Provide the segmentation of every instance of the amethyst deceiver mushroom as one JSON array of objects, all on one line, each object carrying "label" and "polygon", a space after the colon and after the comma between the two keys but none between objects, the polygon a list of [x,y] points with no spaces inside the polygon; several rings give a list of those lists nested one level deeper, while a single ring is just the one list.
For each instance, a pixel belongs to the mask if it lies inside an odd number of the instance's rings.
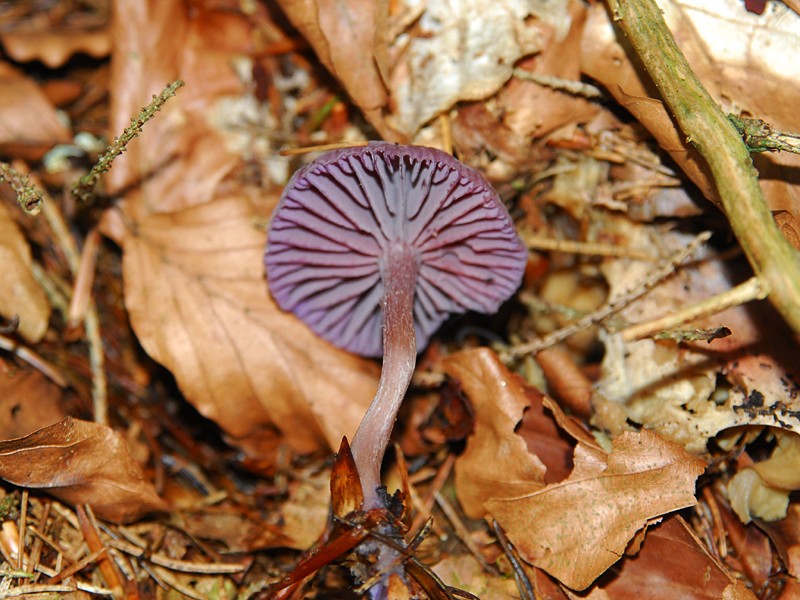
[{"label": "amethyst deceiver mushroom", "polygon": [[265,263],[270,290],[279,307],[300,317],[318,334],[341,348],[366,356],[383,356],[383,365],[377,392],[350,445],[362,483],[365,510],[383,506],[379,493],[381,464],[396,416],[413,374],[417,353],[450,314],[468,311],[493,312],[519,287],[527,255],[507,211],[491,186],[480,174],[443,152],[432,148],[376,142],[367,145],[329,152],[295,173],[285,189],[271,219]]}]

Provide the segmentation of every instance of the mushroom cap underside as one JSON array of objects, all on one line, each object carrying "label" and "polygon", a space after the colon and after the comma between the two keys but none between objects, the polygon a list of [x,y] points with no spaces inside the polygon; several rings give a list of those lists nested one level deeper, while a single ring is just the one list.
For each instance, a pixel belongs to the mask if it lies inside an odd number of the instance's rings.
[{"label": "mushroom cap underside", "polygon": [[414,317],[418,350],[424,347],[433,333],[451,314],[469,311],[492,313],[519,287],[527,255],[509,215],[493,188],[480,174],[445,153],[432,148],[377,142],[327,153],[295,173],[287,185],[273,215],[269,231],[265,264],[270,290],[278,305],[302,319],[319,335],[346,350],[366,356],[382,355],[382,264],[401,247],[417,257]]}]

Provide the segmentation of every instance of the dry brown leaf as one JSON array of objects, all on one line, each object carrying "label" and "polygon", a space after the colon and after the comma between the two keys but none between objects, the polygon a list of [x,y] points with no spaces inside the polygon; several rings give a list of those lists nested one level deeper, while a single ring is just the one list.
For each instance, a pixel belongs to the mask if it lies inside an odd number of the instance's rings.
[{"label": "dry brown leaf", "polygon": [[468,439],[465,452],[457,459],[455,466],[455,479],[458,498],[466,514],[474,519],[485,515],[484,502],[493,497],[514,497],[532,493],[544,485],[545,467],[539,458],[529,453],[524,439],[514,433],[529,403],[519,378],[509,373],[491,350],[482,348],[459,352],[444,360],[443,367],[448,375],[459,380],[473,407],[475,415],[475,430]]},{"label": "dry brown leaf", "polygon": [[0,315],[8,321],[16,315],[19,319],[19,333],[30,342],[38,342],[44,335],[48,329],[51,307],[43,290],[31,273],[32,259],[29,244],[5,207],[0,204],[0,281]]},{"label": "dry brown leaf", "polygon": [[277,526],[268,524],[242,513],[240,507],[205,507],[201,510],[185,510],[174,516],[179,522],[181,527],[186,533],[201,539],[218,541],[224,544],[226,552],[233,553],[253,552],[264,549],[290,546],[290,541]]},{"label": "dry brown leaf", "polygon": [[614,440],[612,452],[608,454],[579,442],[575,450],[573,471],[568,479],[523,497],[489,499],[486,505],[487,510],[501,525],[524,559],[549,573],[572,589],[584,589],[622,556],[631,538],[652,519],[669,512],[695,504],[694,488],[695,480],[704,469],[704,461],[690,455],[679,446],[648,431],[626,433]]},{"label": "dry brown leaf", "polygon": [[[454,4],[445,0],[429,0],[413,26],[392,41],[393,62],[389,80],[394,121],[399,129],[410,136],[436,115],[446,112],[459,101],[482,100],[494,95],[511,77],[514,64],[521,58],[541,49],[543,24],[535,16],[546,14],[559,22],[561,29],[569,26],[570,17],[564,1],[542,3],[517,0],[475,0],[465,3]],[[409,12],[413,10],[410,1],[404,8]]]},{"label": "dry brown leaf", "polygon": [[800,580],[800,504],[796,503],[790,504],[785,518],[777,522],[769,523],[757,522],[758,526],[769,536],[781,558],[789,574],[794,578]]},{"label": "dry brown leaf", "polygon": [[294,25],[305,37],[312,46],[320,61],[337,79],[373,126],[377,129],[383,139],[402,142],[405,138],[386,124],[382,113],[389,100],[384,76],[387,69],[385,49],[386,41],[381,39],[388,19],[388,3],[371,0],[278,0],[281,6]]},{"label": "dry brown leaf", "polygon": [[152,215],[128,229],[119,213],[106,213],[107,229],[114,230],[124,249],[125,301],[135,333],[147,352],[172,372],[185,396],[202,414],[220,425],[230,440],[254,456],[269,456],[281,435],[295,452],[305,453],[322,448],[336,448],[343,434],[352,436],[375,389],[375,366],[335,348],[315,335],[296,318],[281,311],[270,299],[262,269],[265,235],[254,225],[257,217],[246,199],[230,197],[167,215]]},{"label": "dry brown leaf", "polygon": [[8,371],[0,365],[0,439],[19,438],[62,420],[67,416],[61,406],[62,390],[37,371]]},{"label": "dry brown leaf", "polygon": [[0,442],[0,477],[17,486],[45,490],[57,498],[72,505],[89,504],[100,518],[115,522],[130,522],[147,513],[166,509],[164,502],[159,498],[150,482],[145,478],[139,465],[131,458],[125,440],[109,427],[69,417],[24,437]]},{"label": "dry brown leaf", "polygon": [[13,149],[15,156],[37,160],[54,144],[67,142],[70,137],[67,129],[58,118],[54,108],[42,92],[38,84],[4,62],[0,62],[0,113],[14,116],[0,120],[0,150],[9,151]]},{"label": "dry brown leaf", "polygon": [[94,29],[86,29],[40,30],[16,29],[0,33],[0,40],[9,57],[18,62],[40,61],[49,68],[55,68],[63,66],[71,57],[78,53],[84,53],[94,58],[106,57],[110,53],[111,41],[108,26]]},{"label": "dry brown leaf", "polygon": [[198,7],[197,11],[180,2],[124,0],[115,4],[112,37],[114,43],[110,85],[111,99],[110,130],[117,136],[168,82],[181,78],[187,83],[146,126],[146,135],[139,136],[114,163],[106,178],[107,188],[113,193],[126,191],[125,200],[133,215],[144,216],[156,212],[167,212],[209,201],[213,198],[222,179],[240,160],[217,124],[220,120],[219,112],[235,113],[229,118],[242,117],[241,113],[225,103],[226,99],[242,96],[247,85],[232,66],[238,61],[247,60],[245,54],[251,39],[251,26],[237,13]]},{"label": "dry brown leaf", "polygon": [[513,578],[507,577],[498,577],[489,575],[473,556],[451,553],[433,567],[433,571],[447,584],[468,592],[483,600],[515,600],[519,598],[519,590]]},{"label": "dry brown leaf", "polygon": [[[581,97],[533,82],[514,78],[497,95],[498,108],[506,125],[520,136],[528,139],[541,137],[565,125],[587,122],[600,111],[600,106]],[[580,48],[587,8],[582,2],[568,2],[569,12],[563,15],[564,23],[571,23],[568,34],[562,39],[558,37],[549,41],[537,55],[520,62],[517,66],[522,69],[540,75],[552,76],[567,81],[580,82]]]},{"label": "dry brown leaf", "polygon": [[[271,205],[258,212],[244,199],[220,191],[222,179],[242,160],[248,141],[242,139],[251,110],[257,104],[247,78],[254,36],[252,23],[239,13],[151,0],[118,2],[114,24],[115,60],[112,71],[113,129],[120,130],[165,82],[180,77],[188,83],[146,127],[146,133],[132,143],[111,172],[110,188],[117,191],[131,185],[119,211],[108,212],[103,231],[122,246],[125,301],[134,330],[146,351],[173,372],[184,395],[200,412],[220,425],[232,443],[239,445],[251,458],[271,458],[283,438],[296,453],[337,446],[343,434],[352,435],[375,389],[375,367],[324,344],[296,319],[279,311],[269,298],[262,269],[265,235],[254,223],[267,217]],[[225,185],[236,189],[245,185],[237,181]],[[273,194],[257,193],[268,200]]]},{"label": "dry brown leaf", "polygon": [[326,529],[331,510],[330,477],[330,471],[326,470],[304,471],[298,481],[292,482],[289,487],[287,500],[282,504],[280,514],[281,532],[289,538],[288,547],[300,550],[306,550],[319,540]]},{"label": "dry brown leaf", "polygon": [[721,598],[744,600],[755,599],[755,595],[749,591],[744,583],[731,576],[708,552],[680,517],[670,517],[660,524],[648,529],[643,546],[636,556],[623,558],[612,581],[595,589],[589,597],[593,598],[600,589],[609,600],[631,600],[641,598],[643,590],[647,590],[646,597],[653,600],[717,600]]}]

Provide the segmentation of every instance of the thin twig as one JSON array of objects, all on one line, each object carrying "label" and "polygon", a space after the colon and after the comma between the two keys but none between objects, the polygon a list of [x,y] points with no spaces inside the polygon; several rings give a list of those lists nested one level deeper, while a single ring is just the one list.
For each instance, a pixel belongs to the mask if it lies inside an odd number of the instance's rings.
[{"label": "thin twig", "polygon": [[[97,423],[108,424],[107,397],[107,382],[104,365],[104,352],[97,310],[94,302],[90,300],[85,313],[84,323],[87,337],[90,368],[92,376],[92,395],[94,419]],[[63,216],[56,203],[48,199],[43,205],[43,214],[49,225],[56,241],[64,254],[73,277],[76,279],[80,270],[81,256],[78,246],[70,232]],[[33,182],[37,180],[32,176]]]},{"label": "thin twig", "polygon": [[623,246],[591,242],[585,242],[541,237],[528,231],[522,230],[519,235],[528,248],[538,250],[546,250],[594,256],[604,256],[630,258],[645,261],[653,261],[657,259],[652,253],[642,250]]},{"label": "thin twig", "polygon": [[753,300],[758,300],[766,298],[766,293],[758,277],[753,277],[743,283],[722,293],[654,320],[630,326],[622,331],[622,340],[629,341],[645,338],[661,332],[670,330],[700,318],[712,315]]},{"label": "thin twig", "polygon": [[652,80],[687,140],[692,143],[706,162],[713,177],[720,203],[727,216],[732,229],[755,272],[769,292],[768,298],[795,332],[800,336],[800,256],[781,233],[766,202],[748,151],[735,128],[695,75],[666,24],[660,8],[654,0],[639,0],[635,2],[607,0],[614,19],[627,36],[647,74]]},{"label": "thin twig", "polygon": [[685,248],[675,253],[668,262],[656,270],[636,287],[620,297],[578,320],[541,338],[511,347],[501,353],[503,360],[518,358],[527,354],[532,354],[561,342],[575,334],[599,323],[616,313],[620,311],[652,289],[661,281],[672,274],[683,261],[697,250],[702,244],[710,238],[710,232],[704,232],[699,235]]},{"label": "thin twig", "polygon": [[545,87],[590,99],[599,99],[604,96],[600,89],[592,85],[579,81],[566,79],[555,76],[536,73],[519,68],[513,69],[513,75],[519,79],[535,82]]},{"label": "thin twig", "polygon": [[29,348],[20,344],[12,338],[0,334],[0,350],[4,350],[12,353],[21,360],[27,363],[40,372],[58,386],[65,389],[68,385],[66,380],[55,367],[50,364],[41,356]]},{"label": "thin twig", "polygon": [[483,569],[487,573],[493,576],[499,576],[498,570],[492,565],[487,562],[480,550],[470,536],[469,532],[454,508],[440,492],[435,492],[435,498],[437,503],[444,513],[447,518],[450,522],[459,538]]},{"label": "thin twig", "polygon": [[338,142],[288,149],[283,150],[278,153],[282,156],[290,156],[306,154],[314,152],[324,152],[330,150],[345,148],[366,146],[370,142],[366,141],[350,141],[348,142]]},{"label": "thin twig", "polygon": [[492,526],[498,541],[510,563],[511,563],[521,600],[536,600],[536,595],[533,586],[524,570],[520,560],[501,526],[496,520],[492,520]]}]

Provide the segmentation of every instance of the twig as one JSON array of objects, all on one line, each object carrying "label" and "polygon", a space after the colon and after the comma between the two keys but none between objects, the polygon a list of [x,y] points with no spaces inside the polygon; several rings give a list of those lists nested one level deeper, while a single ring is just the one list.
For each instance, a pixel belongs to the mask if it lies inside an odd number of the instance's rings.
[{"label": "twig", "polygon": [[663,18],[661,10],[654,0],[631,2],[608,0],[614,19],[628,37],[640,60],[684,134],[705,160],[713,177],[721,205],[740,244],[756,274],[762,281],[771,301],[796,334],[800,334],[800,262],[797,252],[779,231],[764,197],[748,151],[735,128],[701,84],[678,47]]},{"label": "twig", "polygon": [[685,248],[675,253],[666,264],[653,272],[648,278],[641,282],[633,289],[614,301],[608,303],[599,309],[568,325],[549,334],[545,337],[511,347],[501,353],[501,358],[505,361],[541,351],[562,341],[583,330],[602,322],[610,316],[618,312],[652,289],[661,281],[673,273],[678,266],[689,256],[694,253],[699,246],[710,238],[710,232],[704,232],[699,235]]},{"label": "twig", "polygon": [[561,252],[597,256],[623,257],[646,261],[654,261],[655,257],[647,251],[615,245],[592,242],[583,242],[542,237],[524,230],[519,232],[523,241],[528,248],[538,250],[549,250]]},{"label": "twig", "polygon": [[144,124],[154,117],[156,113],[162,108],[169,98],[175,95],[177,89],[184,85],[184,81],[176,80],[165,87],[160,94],[153,96],[151,102],[141,110],[137,116],[131,119],[131,125],[125,129],[119,137],[114,139],[114,141],[98,159],[90,172],[80,178],[72,187],[72,195],[82,201],[88,200],[92,193],[101,175],[110,169],[114,159],[122,153],[130,142],[141,133]]},{"label": "twig", "polygon": [[624,341],[630,341],[654,335],[660,332],[677,328],[682,325],[703,317],[712,315],[753,300],[758,300],[766,298],[766,293],[758,277],[753,277],[745,282],[727,291],[700,302],[654,320],[634,325],[623,330],[621,335]]},{"label": "twig", "polygon": [[25,546],[25,535],[27,526],[28,506],[29,493],[28,490],[23,490],[20,504],[19,533],[17,564],[17,569],[22,570],[28,566],[24,564]]},{"label": "twig", "polygon": [[4,335],[0,334],[0,350],[4,350],[13,354],[39,371],[46,377],[61,388],[67,388],[67,382],[57,369],[51,365],[41,356],[29,348],[21,345],[13,339]]},{"label": "twig", "polygon": [[[107,383],[104,366],[104,353],[98,315],[95,303],[90,300],[86,310],[84,322],[89,350],[89,360],[92,377],[92,395],[94,419],[97,423],[108,424],[107,397]],[[59,246],[62,250],[73,277],[77,277],[80,270],[81,255],[77,245],[67,226],[63,216],[56,203],[49,200],[43,204],[43,214],[47,221]]]},{"label": "twig", "polygon": [[760,119],[739,117],[727,115],[742,138],[748,150],[752,153],[758,153],[768,151],[786,151],[791,153],[800,154],[800,135],[777,131],[768,123]]},{"label": "twig", "polygon": [[513,69],[513,75],[519,79],[531,81],[558,91],[562,91],[573,95],[580,96],[590,99],[599,99],[603,97],[603,93],[595,86],[578,81],[561,78],[556,76],[540,74],[518,68]]},{"label": "twig", "polygon": [[282,150],[279,154],[282,156],[290,156],[306,154],[314,152],[322,152],[330,150],[345,148],[366,146],[370,142],[366,141],[351,141],[347,142],[337,142]]},{"label": "twig", "polygon": [[444,513],[447,518],[450,522],[459,538],[487,574],[499,577],[499,573],[495,567],[488,563],[471,537],[465,525],[453,507],[440,492],[435,492],[435,498],[437,503]]},{"label": "twig", "polygon": [[522,600],[536,600],[536,595],[530,580],[525,572],[520,560],[502,528],[496,520],[492,520],[492,526],[498,541],[512,566],[516,583]]}]

